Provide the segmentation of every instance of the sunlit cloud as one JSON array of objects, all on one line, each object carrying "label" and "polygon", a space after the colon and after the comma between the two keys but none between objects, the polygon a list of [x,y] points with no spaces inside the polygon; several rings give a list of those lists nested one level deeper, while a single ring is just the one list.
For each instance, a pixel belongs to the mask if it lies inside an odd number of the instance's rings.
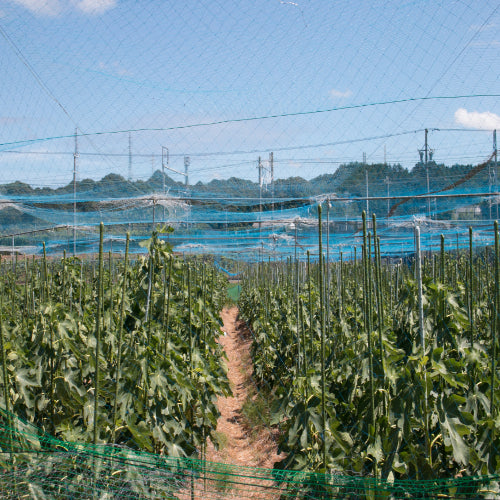
[{"label": "sunlit cloud", "polygon": [[19,5],[27,9],[37,15],[48,16],[56,16],[61,13],[62,7],[60,0],[11,0],[12,3]]},{"label": "sunlit cloud", "polygon": [[330,96],[334,98],[346,98],[351,96],[352,95],[352,91],[350,90],[342,91],[335,89],[331,89],[330,92]]},{"label": "sunlit cloud", "polygon": [[100,14],[115,7],[117,3],[117,0],[81,0],[75,2],[75,7],[85,13],[90,14]]},{"label": "sunlit cloud", "polygon": [[115,7],[118,0],[33,0],[10,0],[10,2],[21,6],[37,15],[44,16],[57,16],[67,10],[72,8],[89,15],[94,15],[101,14]]},{"label": "sunlit cloud", "polygon": [[22,122],[24,119],[19,117],[11,116],[0,116],[0,124],[4,125],[15,124]]},{"label": "sunlit cloud", "polygon": [[123,67],[116,61],[108,64],[103,62],[99,62],[98,66],[98,70],[102,72],[117,76],[129,76],[132,74]]},{"label": "sunlit cloud", "polygon": [[488,40],[472,42],[470,45],[471,47],[482,48],[489,48],[491,47],[496,48],[500,47],[500,40],[494,39],[492,40]]},{"label": "sunlit cloud", "polygon": [[496,28],[497,25],[494,23],[488,23],[490,24],[482,25],[471,25],[470,28],[471,31],[482,32],[495,28]]},{"label": "sunlit cloud", "polygon": [[473,128],[483,130],[487,130],[500,129],[500,116],[489,111],[483,112],[472,111],[470,112],[463,108],[459,108],[455,113],[455,122],[468,128]]}]

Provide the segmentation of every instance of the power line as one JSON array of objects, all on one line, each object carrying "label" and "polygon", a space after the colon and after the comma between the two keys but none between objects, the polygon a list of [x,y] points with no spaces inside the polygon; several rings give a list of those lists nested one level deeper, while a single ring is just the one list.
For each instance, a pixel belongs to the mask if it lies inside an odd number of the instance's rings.
[{"label": "power line", "polygon": [[37,83],[41,88],[57,105],[76,127],[79,128],[75,121],[69,113],[64,106],[55,96],[52,92],[43,81],[39,75],[29,62],[24,56],[21,51],[14,42],[9,36],[0,24],[0,33],[10,45],[16,55],[19,59],[32,75]]},{"label": "power line", "polygon": [[[492,97],[500,97],[500,94],[470,94],[466,95],[444,96],[426,96],[373,102],[351,105],[341,106],[333,108],[297,112],[238,118],[208,122],[166,127],[143,128],[81,133],[81,137],[105,135],[114,135],[135,132],[158,132],[178,130],[211,126],[226,124],[256,121],[288,117],[312,115],[340,111],[412,102],[440,100],[451,100],[477,98]],[[27,144],[52,140],[63,139],[72,137],[72,135],[61,135],[55,136],[0,143],[0,146],[5,146],[23,144]],[[387,136],[380,136],[381,139]],[[307,146],[310,147],[319,147],[317,146]]]}]

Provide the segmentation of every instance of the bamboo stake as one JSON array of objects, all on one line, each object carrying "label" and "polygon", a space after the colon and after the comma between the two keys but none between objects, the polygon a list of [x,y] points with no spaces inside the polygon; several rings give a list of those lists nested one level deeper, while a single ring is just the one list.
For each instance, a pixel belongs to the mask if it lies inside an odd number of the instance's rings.
[{"label": "bamboo stake", "polygon": [[98,410],[99,388],[99,365],[101,325],[101,313],[102,315],[101,306],[103,297],[102,296],[103,292],[102,288],[103,268],[103,244],[104,226],[101,221],[100,228],[99,257],[98,284],[98,289],[96,327],[96,337],[95,360],[95,383],[94,406],[94,413],[93,444],[96,445],[98,438]]},{"label": "bamboo stake", "polygon": [[[490,389],[490,418],[493,422],[496,416],[495,397],[496,362],[497,348],[497,338],[500,328],[500,267],[499,263],[500,255],[499,240],[498,225],[498,221],[494,221],[495,255],[495,261],[494,265],[495,273],[495,284],[494,311],[492,329],[492,345]],[[490,474],[496,473],[496,462],[494,459],[494,452],[496,449],[494,444],[495,440],[495,425],[492,425],[490,442],[489,467]]]},{"label": "bamboo stake", "polygon": [[311,272],[310,253],[307,249],[307,267],[308,289],[308,300],[310,325],[309,326],[309,358],[310,360],[314,359],[313,356],[313,313],[312,294],[311,289],[312,285],[311,280]]},{"label": "bamboo stake", "polygon": [[[364,271],[363,275],[364,279],[365,325],[365,329],[367,337],[369,361],[369,375],[370,397],[370,420],[371,428],[370,437],[373,442],[375,438],[375,410],[374,389],[373,366],[372,340],[371,337],[371,302],[370,304],[371,295],[370,291],[371,285],[369,281],[369,249],[367,239],[366,211],[362,211],[363,233],[363,267]],[[375,462],[375,476],[378,477],[378,466]]]},{"label": "bamboo stake", "polygon": [[165,337],[163,353],[166,355],[169,336],[169,332],[170,298],[171,293],[172,275],[172,265],[173,259],[172,255],[169,255],[169,271],[168,278],[167,301],[166,309],[165,330]]},{"label": "bamboo stake", "polygon": [[[384,320],[383,315],[381,272],[380,265],[380,255],[378,249],[379,240],[377,236],[376,221],[376,217],[373,213],[373,230],[374,232],[373,239],[375,254],[375,280],[377,303],[378,329],[379,344],[381,368],[382,368],[382,386],[385,390],[385,361],[384,356],[383,333],[382,334]],[[383,402],[384,414],[386,413],[386,399],[384,394]]]},{"label": "bamboo stake", "polygon": [[473,234],[472,227],[469,227],[469,284],[469,309],[470,331],[470,346],[472,350],[474,343],[474,314],[473,303],[474,297],[473,292],[474,284],[473,261]]},{"label": "bamboo stake", "polygon": [[127,231],[126,241],[123,276],[122,294],[120,308],[119,330],[118,335],[118,345],[117,360],[115,382],[114,407],[113,408],[113,420],[112,443],[116,443],[116,419],[118,400],[118,395],[121,370],[122,344],[125,301],[128,277],[128,258],[130,235]]},{"label": "bamboo stake", "polygon": [[323,265],[322,261],[323,257],[322,252],[322,222],[321,220],[322,208],[320,204],[318,207],[318,231],[319,253],[319,282],[320,304],[320,333],[321,349],[320,353],[321,373],[321,410],[322,432],[322,450],[323,466],[326,472],[328,465],[327,460],[326,437],[326,420],[325,375],[325,326],[324,303],[323,270]]},{"label": "bamboo stake", "polygon": [[[418,307],[419,325],[420,339],[422,351],[422,357],[425,357],[426,348],[425,343],[424,315],[423,306],[423,297],[422,274],[421,258],[420,235],[420,228],[416,225],[415,230],[416,256],[416,276],[418,292]],[[430,466],[432,467],[432,460],[431,445],[428,409],[428,396],[427,371],[425,368],[424,379],[424,399],[425,437],[426,449]]]}]

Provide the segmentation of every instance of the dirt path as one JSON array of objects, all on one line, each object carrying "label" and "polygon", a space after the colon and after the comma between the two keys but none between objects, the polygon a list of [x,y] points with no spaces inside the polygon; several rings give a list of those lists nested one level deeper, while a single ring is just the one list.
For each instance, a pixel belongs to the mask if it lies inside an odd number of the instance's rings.
[{"label": "dirt path", "polygon": [[228,377],[230,381],[233,394],[233,397],[218,397],[218,407],[221,415],[218,421],[217,430],[223,444],[217,451],[210,442],[207,447],[207,460],[212,461],[244,466],[253,466],[267,468],[272,468],[274,463],[284,457],[277,454],[276,436],[268,429],[264,429],[258,432],[251,432],[245,425],[242,418],[242,408],[247,398],[249,391],[253,384],[251,377],[253,368],[251,363],[250,350],[252,341],[251,336],[243,322],[238,320],[238,308],[234,306],[221,312],[224,335],[218,340],[225,350],[227,357]]}]

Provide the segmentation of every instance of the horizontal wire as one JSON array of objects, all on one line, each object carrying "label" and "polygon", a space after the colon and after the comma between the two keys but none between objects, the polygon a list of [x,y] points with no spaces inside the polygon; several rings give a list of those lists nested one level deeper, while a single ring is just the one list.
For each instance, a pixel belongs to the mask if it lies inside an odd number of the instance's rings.
[{"label": "horizontal wire", "polygon": [[[168,131],[204,127],[225,124],[247,122],[264,120],[298,116],[303,116],[364,108],[422,101],[467,99],[491,97],[500,97],[500,94],[467,94],[463,95],[443,96],[428,96],[389,100],[342,106],[325,109],[266,115],[255,117],[246,117],[183,125],[168,127],[143,128],[90,132],[77,134],[82,137],[105,135],[112,135],[136,132],[143,132]],[[54,136],[1,143],[0,146],[23,144],[69,138],[74,138],[74,134]]]}]

